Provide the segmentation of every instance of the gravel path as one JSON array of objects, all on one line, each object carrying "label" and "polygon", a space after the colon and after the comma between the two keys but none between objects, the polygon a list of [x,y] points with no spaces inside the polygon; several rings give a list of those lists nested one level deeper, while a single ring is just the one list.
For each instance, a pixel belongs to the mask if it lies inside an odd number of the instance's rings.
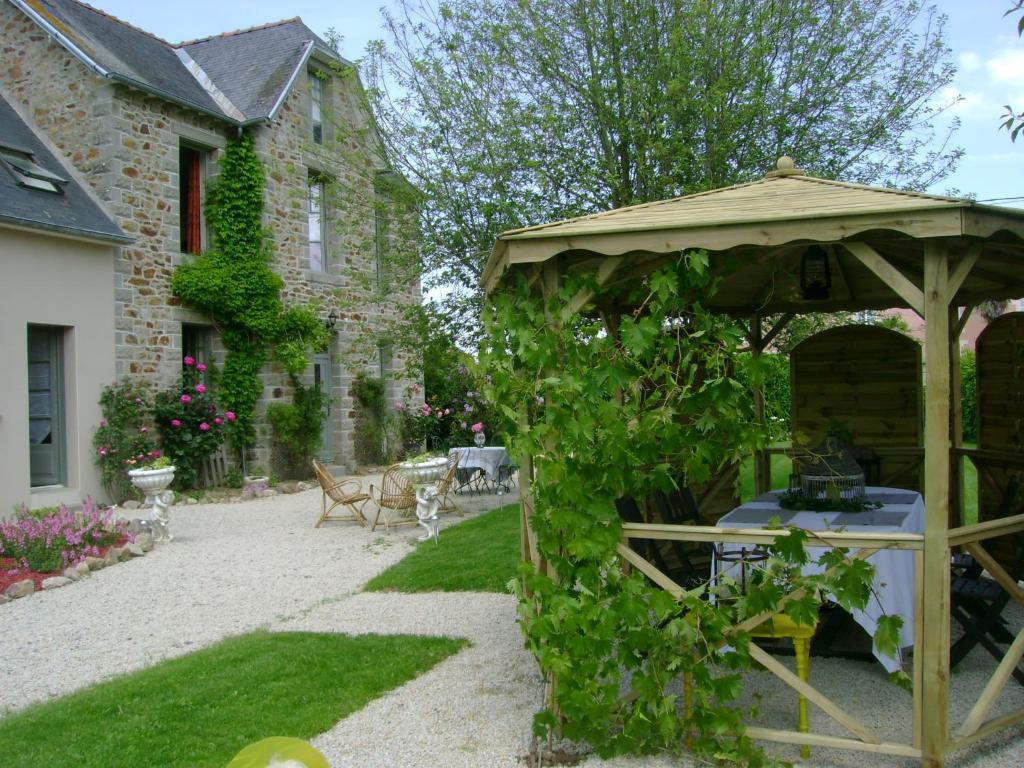
[{"label": "gravel path", "polygon": [[[419,528],[401,528],[388,535],[363,529],[353,523],[331,523],[315,531],[312,527],[319,510],[319,490],[238,503],[176,507],[170,521],[177,539],[140,558],[95,573],[87,580],[0,607],[0,670],[0,711],[13,710],[215,643],[222,638],[260,628],[361,633],[402,633],[466,637],[472,645],[409,683],[382,696],[314,740],[333,767],[408,768],[444,766],[481,768],[525,766],[532,714],[542,705],[543,684],[515,623],[515,599],[501,594],[455,593],[414,595],[360,592],[365,581],[411,552]],[[908,696],[887,683],[879,665],[814,658],[811,679],[888,739],[909,731]],[[795,695],[765,673],[754,673],[748,685],[763,722],[790,728],[795,719]],[[1018,768],[1022,746],[1007,733],[948,761],[958,768]],[[952,726],[956,727],[980,691],[992,664],[976,651],[954,675]],[[914,761],[813,748],[809,765],[844,768],[917,766]],[[602,760],[592,757],[582,763],[589,768],[664,768],[693,765],[686,760],[661,758]],[[1011,681],[998,712],[1024,706],[1024,688]],[[458,497],[470,516],[497,503],[495,496]],[[812,706],[812,730],[846,735]],[[779,744],[771,748],[789,759],[799,759],[795,751]],[[461,521],[449,516],[443,527]]]}]

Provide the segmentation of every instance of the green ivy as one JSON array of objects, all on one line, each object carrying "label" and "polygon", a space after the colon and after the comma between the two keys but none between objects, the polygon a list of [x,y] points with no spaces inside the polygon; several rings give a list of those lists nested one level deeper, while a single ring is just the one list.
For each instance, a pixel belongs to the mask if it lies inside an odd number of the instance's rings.
[{"label": "green ivy", "polygon": [[237,447],[252,445],[254,411],[263,389],[258,376],[272,349],[274,361],[289,374],[298,375],[308,366],[308,350],[324,348],[330,338],[311,307],[284,307],[280,297],[283,281],[271,268],[273,257],[268,231],[262,226],[264,174],[250,135],[244,134],[228,142],[221,161],[221,172],[207,194],[206,216],[213,233],[213,250],[202,254],[175,270],[172,289],[184,304],[207,314],[221,331],[226,353],[220,384],[222,404],[237,415],[237,427],[231,438]]},{"label": "green ivy", "polygon": [[384,382],[360,372],[352,383],[352,395],[361,408],[356,412],[355,435],[355,452],[357,462],[365,464],[377,464],[386,459],[383,452],[386,411]]},{"label": "green ivy", "polygon": [[292,377],[293,403],[271,403],[267,410],[267,417],[272,427],[274,440],[279,452],[278,465],[287,477],[309,477],[310,461],[320,444],[321,429],[325,416],[326,399],[318,383],[306,388],[297,377]]},{"label": "green ivy", "polygon": [[[550,701],[534,722],[538,736],[557,731],[572,739],[586,741],[602,756],[691,749],[712,762],[750,766],[769,765],[769,759],[742,731],[748,711],[735,703],[742,690],[742,672],[751,668],[750,634],[731,629],[746,618],[781,607],[794,621],[805,624],[816,619],[819,595],[828,593],[844,607],[863,605],[871,598],[872,567],[836,548],[820,559],[826,574],[803,575],[805,532],[793,528],[770,549],[770,557],[750,575],[744,592],[728,579],[688,592],[679,600],[651,584],[642,573],[625,568],[617,552],[623,528],[614,503],[623,494],[644,500],[655,490],[669,491],[677,478],[701,485],[725,465],[743,458],[768,439],[754,419],[749,389],[734,377],[736,352],[745,342],[739,325],[708,312],[701,303],[714,289],[705,254],[695,253],[633,285],[632,295],[603,298],[602,306],[640,306],[636,313],[608,315],[606,323],[583,313],[559,320],[564,304],[582,291],[600,292],[592,275],[569,276],[549,305],[535,295],[526,274],[513,275],[491,302],[480,359],[492,382],[486,395],[502,409],[508,445],[515,454],[534,457],[530,523],[545,570],[525,562],[519,584],[520,622],[526,641],[550,681]],[[875,644],[894,653],[900,619],[884,617]],[[684,674],[693,680],[693,703],[688,712],[672,691]]]}]

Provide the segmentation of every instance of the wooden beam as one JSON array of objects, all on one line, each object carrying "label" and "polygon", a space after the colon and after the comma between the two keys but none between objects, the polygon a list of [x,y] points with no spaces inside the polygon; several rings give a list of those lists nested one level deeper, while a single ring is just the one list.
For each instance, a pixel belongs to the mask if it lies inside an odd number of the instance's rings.
[{"label": "wooden beam", "polygon": [[762,349],[767,348],[777,336],[788,324],[795,316],[795,313],[785,313],[778,321],[764,336],[762,340]]},{"label": "wooden beam", "polygon": [[[594,298],[596,291],[589,288],[583,288],[562,308],[561,317],[563,323],[576,313]],[[600,263],[595,276],[597,288],[603,287],[623,262],[624,257],[614,257],[605,259]]]},{"label": "wooden beam", "polygon": [[958,546],[1015,533],[1024,530],[1024,513],[1008,517],[995,519],[957,528],[949,532],[949,540],[950,546]]},{"label": "wooden beam", "polygon": [[864,742],[880,746],[882,740],[878,735],[799,677],[787,667],[752,642],[748,648],[752,659],[763,666],[786,684],[820,708],[834,720],[842,725]]},{"label": "wooden beam", "polygon": [[834,246],[827,246],[826,249],[831,264],[834,277],[833,282],[833,295],[842,300],[851,300],[854,298],[848,284],[845,271]]},{"label": "wooden beam", "polygon": [[923,766],[937,768],[944,766],[948,735],[948,700],[950,625],[950,550],[948,540],[949,496],[950,393],[948,256],[946,242],[929,240],[924,243],[924,282],[923,305],[926,328],[925,353],[926,382],[925,427],[925,502],[924,565],[924,634],[915,640],[915,652],[923,656],[923,692],[921,717]]},{"label": "wooden beam", "polygon": [[[790,535],[787,529],[732,528],[708,526],[674,525],[658,523],[623,523],[623,534],[628,538],[646,538],[664,540],[746,543],[769,547],[777,537]],[[807,546],[869,547],[874,549],[917,550],[924,548],[924,538],[921,534],[892,532],[886,533],[858,533],[831,531],[808,531],[809,539]]]},{"label": "wooden beam", "polygon": [[951,337],[955,339],[958,342],[975,308],[972,304],[963,308],[963,310],[959,315],[955,327],[951,333]]},{"label": "wooden beam", "polygon": [[871,744],[853,739],[826,735],[774,729],[756,726],[748,726],[745,730],[745,735],[753,739],[781,743],[808,745],[814,747],[838,748],[864,752],[916,758],[920,757],[920,750],[906,745],[883,741],[878,744]]},{"label": "wooden beam", "polygon": [[920,316],[925,317],[925,300],[922,291],[910,280],[890,263],[870,245],[863,242],[852,241],[842,243],[862,264],[873,272],[905,301]]},{"label": "wooden beam", "polygon": [[1024,709],[1019,709],[988,722],[971,735],[951,743],[949,746],[949,750],[959,749],[983,739],[1001,730],[1011,727],[1024,720]]},{"label": "wooden beam", "polygon": [[636,552],[625,543],[620,542],[617,546],[617,551],[621,557],[643,573],[660,587],[668,592],[677,600],[681,599],[687,591]]},{"label": "wooden beam", "polygon": [[964,545],[966,549],[990,575],[1009,595],[1017,604],[1024,605],[1024,592],[1015,579],[1009,575],[1001,564],[997,561],[978,543],[972,542]]},{"label": "wooden beam", "polygon": [[978,731],[1002,690],[1014,671],[1024,652],[1024,629],[1022,629],[1006,652],[982,693],[962,725],[956,733],[954,738],[959,739],[969,736]]},{"label": "wooden beam", "polygon": [[965,280],[978,260],[984,246],[984,242],[978,242],[971,245],[957,264],[949,276],[949,283],[948,290],[951,298],[956,295]]},{"label": "wooden beam", "polygon": [[[949,351],[950,385],[950,401],[949,412],[951,436],[951,451],[949,456],[950,468],[950,512],[949,527],[956,527],[964,523],[965,489],[964,461],[957,450],[963,446],[963,409],[961,387],[961,361],[959,335],[954,336],[953,330],[959,318],[957,308],[952,305],[948,307],[950,331]],[[956,291],[951,288],[950,296]]]},{"label": "wooden beam", "polygon": [[[912,653],[912,697],[913,701],[912,740],[913,746],[920,749],[921,743],[922,710],[923,694],[923,666],[921,654]],[[914,600],[914,634],[915,642],[924,635],[923,585],[924,581],[924,560],[922,551],[915,551],[914,556],[915,593]]]}]

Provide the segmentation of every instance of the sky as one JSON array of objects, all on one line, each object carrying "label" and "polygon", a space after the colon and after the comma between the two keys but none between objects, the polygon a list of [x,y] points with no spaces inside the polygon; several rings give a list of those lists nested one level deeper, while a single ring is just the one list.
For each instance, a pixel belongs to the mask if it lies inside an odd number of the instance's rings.
[{"label": "sky", "polygon": [[[958,71],[953,83],[938,99],[946,105],[961,97],[951,110],[962,122],[952,142],[966,151],[955,172],[928,190],[940,194],[953,192],[996,204],[1024,208],[1024,133],[1014,145],[1006,131],[998,129],[1006,103],[1024,112],[1024,43],[1016,34],[1017,15],[1003,17],[1012,0],[932,0],[947,17],[946,40]],[[131,0],[90,0],[92,5],[174,43],[298,16],[314,31],[323,35],[332,26],[343,36],[342,55],[351,60],[360,58],[368,41],[384,37],[379,1],[327,0],[166,0],[162,2]]]}]

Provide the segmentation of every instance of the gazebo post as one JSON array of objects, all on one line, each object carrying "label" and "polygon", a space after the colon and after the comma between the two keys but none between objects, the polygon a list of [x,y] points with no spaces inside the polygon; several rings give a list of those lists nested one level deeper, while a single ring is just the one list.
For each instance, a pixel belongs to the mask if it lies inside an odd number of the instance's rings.
[{"label": "gazebo post", "polygon": [[[758,449],[754,455],[754,485],[755,495],[759,495],[769,490],[771,486],[771,471],[770,456],[764,449]],[[748,341],[752,355],[755,359],[762,354],[764,346],[762,327],[762,317],[758,312],[751,317],[748,335]],[[766,420],[763,387],[759,384],[755,384],[753,388],[753,405],[755,420],[763,428]]]},{"label": "gazebo post", "polygon": [[915,653],[922,653],[923,681],[921,723],[922,767],[943,768],[948,735],[949,625],[950,550],[948,538],[950,469],[950,361],[948,248],[944,242],[937,240],[924,240],[924,301],[926,330],[925,353],[926,385],[925,424],[925,483],[924,584],[917,587],[923,591],[923,637],[915,637]]}]

